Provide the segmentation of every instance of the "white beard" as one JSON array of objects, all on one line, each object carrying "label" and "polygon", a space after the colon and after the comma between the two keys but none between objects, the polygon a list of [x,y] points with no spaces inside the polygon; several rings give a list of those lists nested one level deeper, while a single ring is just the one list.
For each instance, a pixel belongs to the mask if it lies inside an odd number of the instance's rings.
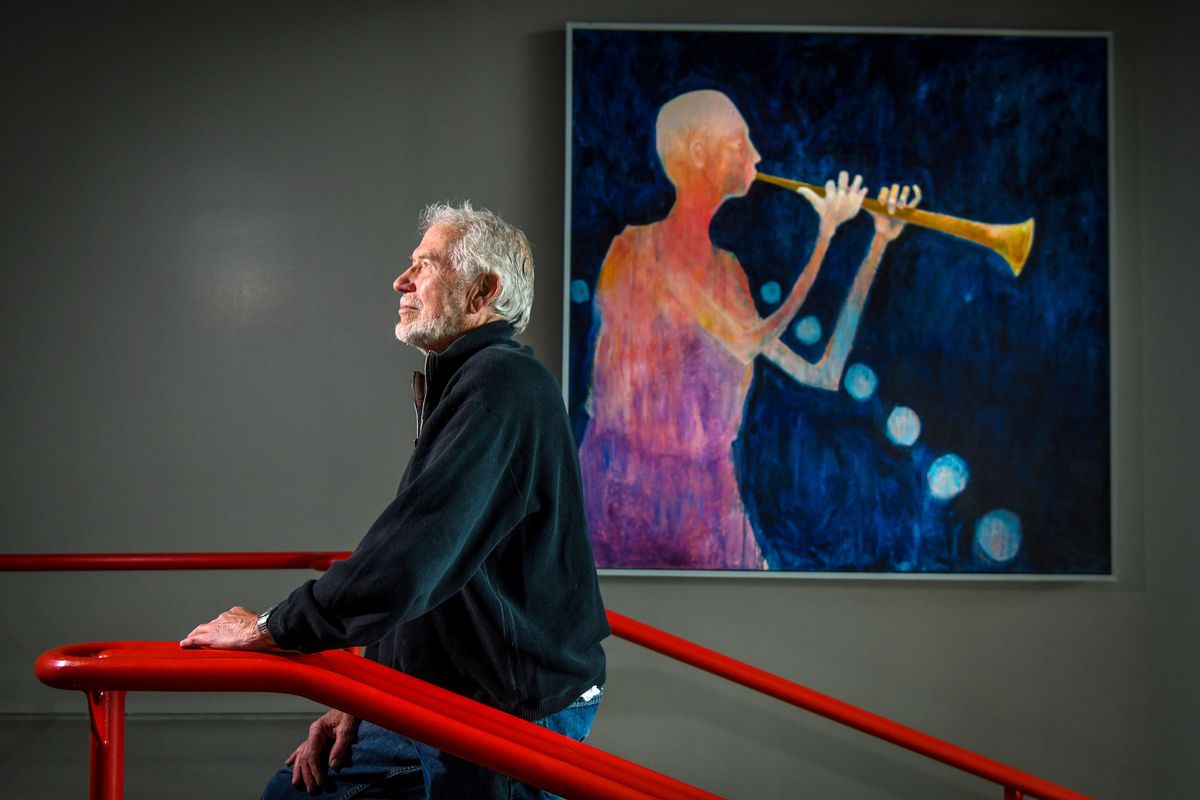
[{"label": "white beard", "polygon": [[433,319],[419,319],[407,323],[402,321],[395,325],[395,337],[401,342],[417,348],[425,352],[452,342],[464,333],[466,329],[463,312],[457,310],[452,312],[448,311],[441,316]]}]

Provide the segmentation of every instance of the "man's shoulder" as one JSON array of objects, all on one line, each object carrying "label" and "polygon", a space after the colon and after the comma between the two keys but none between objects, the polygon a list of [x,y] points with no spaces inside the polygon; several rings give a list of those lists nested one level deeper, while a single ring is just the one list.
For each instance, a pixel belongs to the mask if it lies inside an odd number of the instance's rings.
[{"label": "man's shoulder", "polygon": [[550,371],[533,353],[531,349],[513,343],[490,345],[472,356],[469,367],[463,374],[462,397],[475,412],[488,416],[488,430],[518,442],[523,449],[542,439],[546,431],[567,431],[565,403],[559,385]]},{"label": "man's shoulder", "polygon": [[461,371],[465,389],[473,391],[484,405],[490,408],[504,406],[516,409],[529,408],[533,409],[549,401],[561,403],[561,391],[553,374],[546,365],[537,358],[532,349],[508,339],[482,348],[471,356]]}]

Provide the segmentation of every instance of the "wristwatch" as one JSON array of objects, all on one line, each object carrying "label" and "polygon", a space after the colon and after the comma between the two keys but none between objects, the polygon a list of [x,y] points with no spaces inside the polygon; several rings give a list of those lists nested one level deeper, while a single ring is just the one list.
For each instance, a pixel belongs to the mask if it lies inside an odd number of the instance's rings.
[{"label": "wristwatch", "polygon": [[268,629],[268,621],[271,614],[275,610],[276,606],[272,606],[261,613],[257,616],[256,626],[259,632],[264,635],[270,636]]}]

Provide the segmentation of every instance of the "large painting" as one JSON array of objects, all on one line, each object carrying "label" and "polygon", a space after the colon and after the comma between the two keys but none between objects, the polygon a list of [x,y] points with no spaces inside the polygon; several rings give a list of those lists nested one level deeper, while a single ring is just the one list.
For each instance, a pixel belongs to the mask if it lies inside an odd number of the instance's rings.
[{"label": "large painting", "polygon": [[575,25],[568,29],[568,179],[565,392],[579,449],[591,535],[601,569],[733,574],[1111,576],[1109,340],[1109,39],[1103,35],[679,28]]}]

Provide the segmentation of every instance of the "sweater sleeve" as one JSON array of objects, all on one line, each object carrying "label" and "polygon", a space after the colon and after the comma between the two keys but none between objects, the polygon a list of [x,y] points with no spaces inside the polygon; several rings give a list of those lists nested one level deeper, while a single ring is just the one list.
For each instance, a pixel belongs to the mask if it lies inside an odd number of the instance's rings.
[{"label": "sweater sleeve", "polygon": [[280,647],[308,652],[376,642],[393,627],[425,613],[462,588],[479,569],[486,557],[531,509],[518,475],[527,468],[524,448],[520,448],[524,413],[512,403],[483,402],[504,390],[476,380],[476,385],[451,386],[427,422],[395,500],[386,508],[348,559],[334,564],[326,574],[299,587],[272,613],[268,627]]}]

